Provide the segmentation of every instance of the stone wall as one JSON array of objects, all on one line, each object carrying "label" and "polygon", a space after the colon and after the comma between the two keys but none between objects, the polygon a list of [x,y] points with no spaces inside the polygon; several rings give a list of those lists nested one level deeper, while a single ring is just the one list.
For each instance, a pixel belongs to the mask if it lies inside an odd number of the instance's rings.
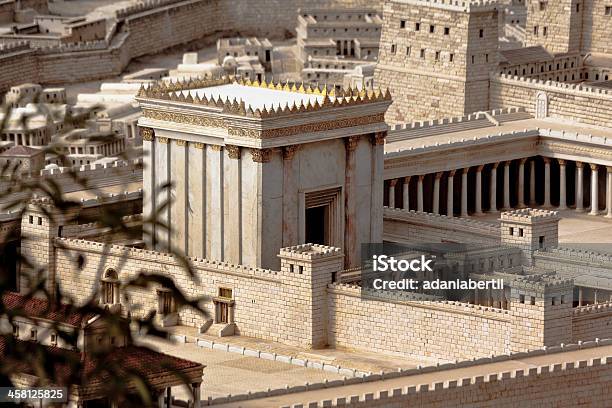
[{"label": "stone wall", "polygon": [[428,243],[449,242],[449,241],[465,243],[471,242],[488,243],[494,244],[500,242],[500,232],[499,227],[492,224],[469,219],[453,218],[441,215],[396,209],[386,208],[384,210],[384,221],[383,232],[385,240],[395,242],[424,242]]},{"label": "stone wall", "polygon": [[578,307],[574,309],[572,318],[573,338],[574,342],[582,341],[583,342],[597,339],[608,338],[612,336],[612,302]]},{"label": "stone wall", "polygon": [[462,378],[441,382],[437,382],[392,389],[385,389],[382,382],[379,392],[356,395],[345,395],[330,400],[310,402],[304,405],[296,404],[293,408],[304,406],[315,408],[336,406],[351,407],[371,407],[400,408],[408,406],[416,406],[424,408],[445,407],[487,407],[491,406],[508,408],[520,406],[530,407],[541,406],[552,406],[561,408],[582,405],[591,407],[608,406],[612,403],[612,395],[609,391],[609,378],[612,374],[612,356],[591,359],[565,362],[551,365],[537,366],[481,376]]},{"label": "stone wall", "polygon": [[609,34],[612,27],[612,17],[605,15],[605,7],[612,4],[606,0],[593,0],[591,1],[582,2],[584,10],[582,40],[582,53],[586,54],[590,52],[612,54],[612,46]]},{"label": "stone wall", "polygon": [[[537,0],[529,0],[527,5],[526,46],[540,45],[544,46],[549,52],[555,53],[580,52],[580,42],[582,27],[582,15],[585,11],[582,5],[590,2],[581,2],[578,0],[557,0],[548,2],[544,2]],[[579,12],[576,7],[576,3],[580,3]]]},{"label": "stone wall", "polygon": [[492,76],[491,80],[490,97],[491,108],[494,109],[512,106],[525,108],[527,112],[535,114],[536,96],[540,91],[548,96],[548,116],[557,117],[600,126],[612,126],[612,118],[609,113],[612,109],[612,92],[605,90],[578,85],[547,81],[546,82],[502,74]]},{"label": "stone wall", "polygon": [[329,340],[330,346],[362,349],[371,351],[447,360],[476,358],[496,354],[509,353],[511,345],[511,316],[510,311],[466,304],[425,301],[413,302],[397,300],[391,301],[362,298],[360,287],[340,284],[335,284],[328,287],[329,329]]}]

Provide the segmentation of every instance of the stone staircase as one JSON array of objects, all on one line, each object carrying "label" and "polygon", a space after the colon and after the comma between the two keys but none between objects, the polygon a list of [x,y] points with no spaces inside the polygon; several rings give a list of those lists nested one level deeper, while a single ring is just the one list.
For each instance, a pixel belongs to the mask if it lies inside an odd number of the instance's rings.
[{"label": "stone staircase", "polygon": [[206,334],[218,337],[222,337],[233,336],[235,333],[235,327],[236,329],[235,323],[212,323],[205,332]]}]

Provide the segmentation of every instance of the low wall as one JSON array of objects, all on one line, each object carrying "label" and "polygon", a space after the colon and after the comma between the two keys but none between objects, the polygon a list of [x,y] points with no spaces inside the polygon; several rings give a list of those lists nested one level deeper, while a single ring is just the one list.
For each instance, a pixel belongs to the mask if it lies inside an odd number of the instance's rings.
[{"label": "low wall", "polygon": [[424,408],[443,407],[463,407],[467,406],[482,407],[539,407],[543,406],[566,407],[584,406],[595,407],[609,406],[612,402],[612,395],[609,391],[609,379],[612,374],[612,356],[548,365],[478,376],[393,389],[381,389],[375,393],[339,397],[335,399],[283,406],[283,408],[302,408],[306,406],[312,408],[341,406],[346,407],[368,407],[402,408],[408,406],[416,406]]},{"label": "low wall", "polygon": [[573,310],[572,323],[573,342],[607,338],[612,335],[612,302],[578,307]]},{"label": "low wall", "polygon": [[535,114],[536,96],[539,92],[544,92],[548,97],[548,116],[555,117],[573,120],[584,123],[612,127],[612,117],[609,113],[612,109],[612,91],[585,86],[517,77],[503,74],[499,75],[491,75],[490,98],[490,107],[493,109],[513,106],[525,108],[527,112]]},{"label": "low wall", "polygon": [[488,223],[481,222],[471,219],[458,218],[406,210],[384,207],[384,214],[383,235],[385,240],[399,243],[406,242],[423,242],[427,243],[454,242],[467,243],[471,242],[488,243],[500,243],[500,231],[498,226]]},{"label": "low wall", "polygon": [[466,359],[483,357],[493,354],[502,354],[510,352],[512,316],[508,310],[449,302],[424,302],[392,301],[362,298],[360,287],[341,284],[328,285],[329,330],[329,346],[355,348],[377,352],[394,353],[422,358],[427,357],[434,359]]}]

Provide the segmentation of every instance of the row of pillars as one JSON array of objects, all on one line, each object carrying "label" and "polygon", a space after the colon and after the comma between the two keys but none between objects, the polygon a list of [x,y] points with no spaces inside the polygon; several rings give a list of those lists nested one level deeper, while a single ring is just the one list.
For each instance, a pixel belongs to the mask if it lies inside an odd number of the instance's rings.
[{"label": "row of pillars", "polygon": [[[459,171],[461,175],[461,185],[460,216],[464,217],[468,216],[468,174],[471,167],[461,169],[435,173],[433,187],[432,213],[440,215],[440,181],[446,174],[447,178],[447,192],[446,215],[450,217],[454,216],[454,176]],[[501,165],[503,169],[503,198],[502,209],[507,210],[512,208],[511,201],[510,169],[512,161],[492,163],[489,167],[489,212],[497,212],[499,207],[497,200],[498,183],[497,172]],[[525,180],[526,164],[529,163],[529,207],[538,206],[535,200],[536,194],[536,171],[535,158],[525,158],[518,161],[518,187],[517,208],[523,208],[527,206],[525,194]],[[410,193],[409,184],[411,177],[417,177],[417,211],[424,212],[424,190],[423,183],[426,175],[404,177],[403,186],[403,209],[409,209]],[[584,170],[585,166],[583,162],[575,162],[576,167],[575,180],[575,209],[580,212],[585,211],[584,202]],[[590,215],[599,215],[599,164],[589,164],[591,171],[591,204]],[[486,165],[482,165],[475,168],[475,207],[474,215],[483,215],[483,171]],[[559,210],[568,209],[567,200],[567,179],[566,174],[567,160],[557,159],[559,166]],[[551,161],[556,159],[544,158],[544,198],[543,207],[551,209]],[[606,217],[612,218],[612,167],[607,166],[606,195]],[[395,208],[395,189],[399,179],[391,179],[388,185],[388,207]]]}]

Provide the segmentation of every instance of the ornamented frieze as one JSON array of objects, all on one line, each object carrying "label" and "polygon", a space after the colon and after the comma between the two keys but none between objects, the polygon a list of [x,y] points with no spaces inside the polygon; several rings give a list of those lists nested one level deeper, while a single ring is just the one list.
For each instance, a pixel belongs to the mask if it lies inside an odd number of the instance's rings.
[{"label": "ornamented frieze", "polygon": [[226,145],[225,148],[228,152],[228,154],[229,158],[236,159],[240,159],[241,156],[240,147],[232,145]]},{"label": "ornamented frieze", "polygon": [[269,162],[270,159],[271,149],[250,149],[250,151],[252,158],[253,162],[260,163],[265,163]]},{"label": "ornamented frieze", "polygon": [[226,124],[224,119],[207,117],[199,115],[192,115],[174,112],[165,112],[148,109],[144,109],[143,112],[144,117],[152,119],[170,122],[187,124],[199,126],[226,128]]}]

